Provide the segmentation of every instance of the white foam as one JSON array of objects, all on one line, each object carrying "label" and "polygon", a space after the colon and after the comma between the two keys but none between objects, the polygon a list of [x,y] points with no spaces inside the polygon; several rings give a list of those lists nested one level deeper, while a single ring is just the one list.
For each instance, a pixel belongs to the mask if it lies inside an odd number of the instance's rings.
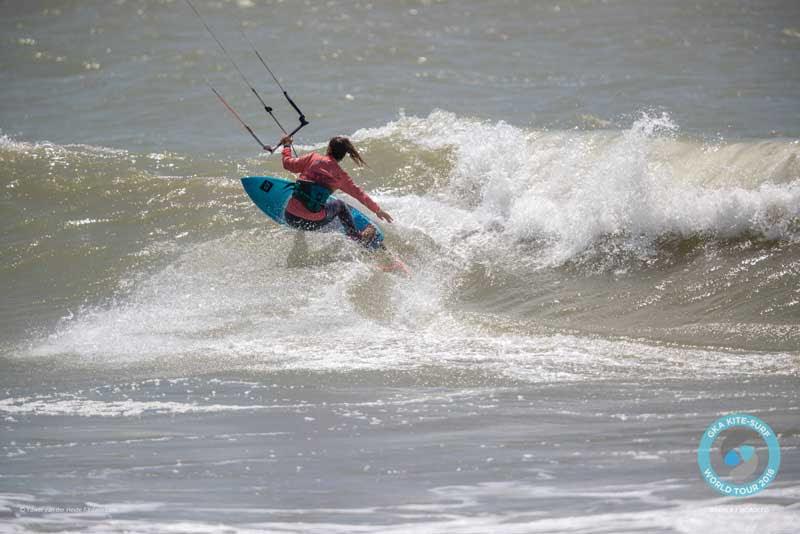
[{"label": "white foam", "polygon": [[72,154],[76,154],[85,156],[104,157],[127,157],[130,153],[126,150],[86,144],[73,144],[61,145],[47,141],[42,141],[30,142],[17,140],[7,135],[0,135],[0,149],[20,153],[27,153],[40,150],[45,152],[51,157],[64,156]]},{"label": "white foam", "polygon": [[[316,267],[287,269],[263,261],[259,242],[230,238],[196,246],[172,264],[144,281],[127,299],[107,308],[89,308],[64,321],[57,331],[22,355],[32,356],[66,356],[99,367],[149,362],[183,371],[216,369],[348,371],[359,370],[415,370],[433,366],[484,372],[515,380],[542,381],[627,378],[633,370],[640,379],[673,377],[713,377],[768,373],[794,373],[796,356],[788,353],[758,354],[667,347],[626,340],[566,335],[541,335],[483,332],[446,308],[447,284],[436,269],[420,269],[411,281],[372,271],[368,264],[340,260]],[[31,403],[23,411],[38,409],[113,413],[151,409],[148,405],[81,404],[77,408],[66,402],[48,407]],[[203,409],[189,406],[168,406],[164,410]],[[284,254],[278,249],[269,259]]]},{"label": "white foam", "polygon": [[[359,140],[387,138],[429,150],[452,149],[454,156],[448,191],[451,203],[468,206],[486,226],[500,221],[508,238],[514,241],[541,239],[550,244],[546,265],[558,264],[576,256],[610,235],[624,240],[630,248],[641,249],[663,235],[691,236],[700,234],[718,238],[736,237],[751,232],[772,239],[798,239],[797,221],[800,216],[800,144],[789,142],[760,142],[710,146],[675,139],[676,126],[667,115],[643,116],[624,132],[530,132],[509,125],[460,118],[450,113],[437,110],[425,118],[403,117],[380,128],[360,130],[353,136]],[[451,228],[451,236],[457,234],[458,228]]]},{"label": "white foam", "polygon": [[26,414],[55,416],[108,417],[132,417],[147,414],[219,413],[226,412],[253,411],[268,409],[270,407],[259,405],[203,404],[191,403],[156,401],[136,401],[132,400],[106,401],[92,400],[84,398],[70,398],[64,399],[48,397],[38,397],[33,399],[29,398],[12,398],[0,399],[0,412],[22,415]]},{"label": "white foam", "polygon": [[[311,533],[454,533],[497,532],[513,534],[568,532],[574,533],[671,531],[689,534],[701,532],[723,532],[737,534],[755,534],[759,532],[789,534],[795,532],[800,513],[794,508],[770,503],[756,504],[723,499],[684,501],[660,497],[659,491],[682,489],[679,485],[667,482],[636,486],[602,486],[565,488],[540,484],[496,481],[469,485],[446,486],[430,489],[430,498],[418,503],[346,508],[194,507],[190,509],[181,504],[149,502],[131,503],[85,503],[86,512],[47,513],[35,518],[12,518],[7,521],[18,532],[37,531],[43,527],[54,529],[67,524],[82,531],[99,533],[122,532],[148,533],[163,532],[218,532],[222,527],[227,532],[246,534],[262,532]],[[28,495],[0,494],[0,504],[4,509],[47,507]],[[551,513],[553,499],[573,502],[574,513]],[[190,511],[195,515],[221,517],[214,521],[171,519],[170,513],[183,516]],[[159,514],[152,519],[135,519],[130,516],[144,513]],[[623,505],[636,510],[612,511],[607,509]],[[766,490],[765,495],[780,496],[783,490]],[[592,501],[589,511],[581,504]],[[232,515],[237,518],[237,522],[225,521]],[[498,510],[496,502],[503,502],[502,510]],[[605,509],[596,503],[608,503]]]}]

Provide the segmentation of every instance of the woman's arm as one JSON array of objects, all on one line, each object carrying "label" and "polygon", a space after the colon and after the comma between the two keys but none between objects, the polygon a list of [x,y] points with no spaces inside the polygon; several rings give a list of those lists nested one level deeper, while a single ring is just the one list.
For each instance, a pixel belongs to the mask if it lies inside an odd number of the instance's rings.
[{"label": "woman's arm", "polygon": [[301,157],[293,158],[290,145],[284,145],[282,153],[282,162],[284,169],[294,173],[302,173],[309,165],[315,153],[311,152]]},{"label": "woman's arm", "polygon": [[382,210],[378,204],[360,187],[354,183],[352,179],[346,172],[342,170],[340,176],[339,189],[351,196],[376,214],[379,218],[388,222],[392,222],[392,218],[389,214]]}]

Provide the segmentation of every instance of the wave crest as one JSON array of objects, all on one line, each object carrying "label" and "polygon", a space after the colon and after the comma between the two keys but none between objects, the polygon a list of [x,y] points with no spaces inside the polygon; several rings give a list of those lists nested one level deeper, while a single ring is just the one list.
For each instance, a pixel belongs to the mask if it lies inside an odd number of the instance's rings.
[{"label": "wave crest", "polygon": [[355,138],[368,142],[387,138],[428,151],[446,151],[451,164],[445,187],[440,192],[444,201],[467,209],[487,230],[502,227],[504,235],[516,242],[538,240],[549,244],[548,264],[565,262],[611,236],[635,247],[669,236],[723,239],[755,235],[770,240],[797,240],[800,215],[800,146],[797,141],[775,140],[710,145],[677,136],[678,127],[667,114],[642,116],[625,131],[529,131],[506,124],[460,118],[448,112],[437,111],[425,118],[403,116],[381,128],[357,131]]}]

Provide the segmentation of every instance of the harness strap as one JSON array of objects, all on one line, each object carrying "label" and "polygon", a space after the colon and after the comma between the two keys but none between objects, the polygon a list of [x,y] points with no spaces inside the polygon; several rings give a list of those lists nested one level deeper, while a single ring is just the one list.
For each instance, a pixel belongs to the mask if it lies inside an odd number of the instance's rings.
[{"label": "harness strap", "polygon": [[311,181],[301,180],[286,185],[285,188],[293,188],[292,197],[300,201],[310,212],[315,213],[319,212],[323,210],[328,199],[332,192],[329,188]]}]

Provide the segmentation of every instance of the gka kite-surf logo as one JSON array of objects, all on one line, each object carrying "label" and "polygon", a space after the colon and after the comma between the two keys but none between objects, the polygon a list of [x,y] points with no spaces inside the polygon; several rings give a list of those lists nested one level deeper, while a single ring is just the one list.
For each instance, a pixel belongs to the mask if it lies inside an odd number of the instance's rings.
[{"label": "gka kite-surf logo", "polygon": [[710,487],[723,495],[741,497],[751,496],[766,488],[776,477],[780,463],[780,450],[777,438],[773,430],[759,418],[748,414],[732,414],[718,418],[705,430],[698,449],[698,464],[703,478]]}]

